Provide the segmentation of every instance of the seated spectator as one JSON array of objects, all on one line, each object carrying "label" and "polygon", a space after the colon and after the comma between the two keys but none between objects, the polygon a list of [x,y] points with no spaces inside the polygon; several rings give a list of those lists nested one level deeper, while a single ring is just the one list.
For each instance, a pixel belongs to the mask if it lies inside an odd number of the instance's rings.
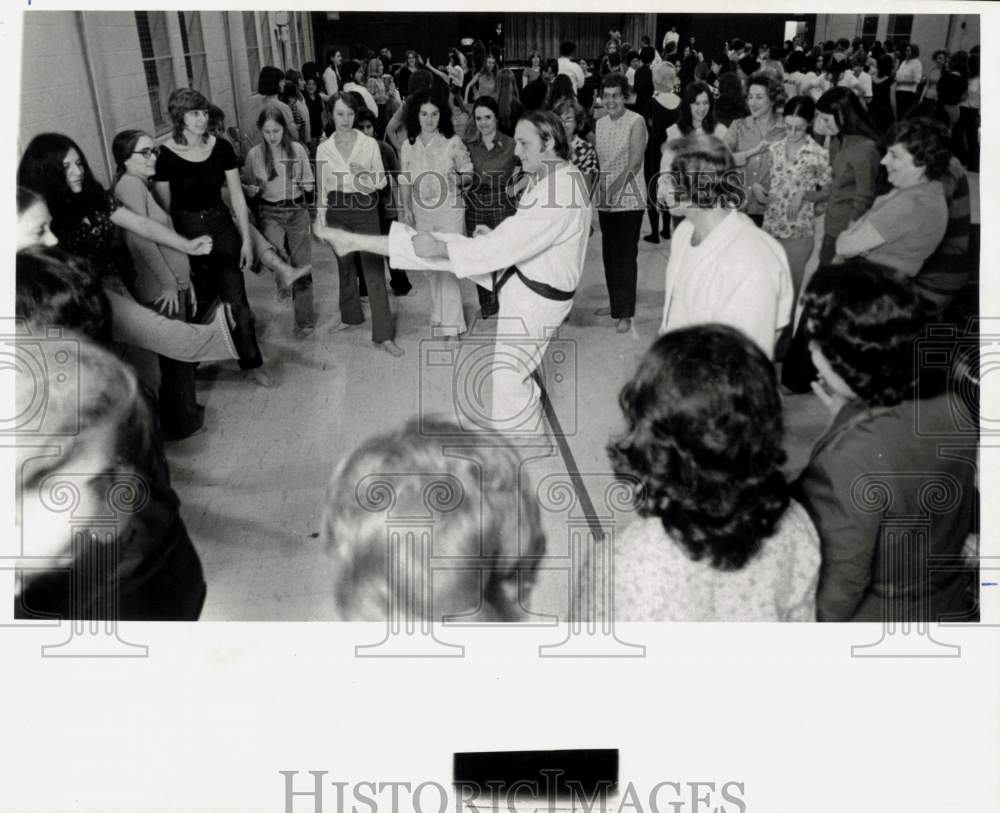
[{"label": "seated spectator", "polygon": [[707,134],[693,134],[670,145],[675,155],[671,167],[660,176],[658,201],[675,216],[684,218],[674,233],[667,267],[664,311],[660,333],[707,322],[718,322],[738,328],[752,338],[770,359],[773,355],[777,336],[790,321],[793,302],[792,283],[785,253],[778,242],[758,228],[748,216],[734,209],[740,194],[746,194],[734,179],[732,157],[721,140]]},{"label": "seated spectator", "polygon": [[947,228],[948,209],[941,180],[947,173],[951,156],[948,136],[944,127],[928,119],[905,120],[895,126],[887,140],[890,146],[881,161],[888,171],[888,180],[894,189],[887,194],[877,197],[869,210],[836,238],[836,251],[839,258],[863,256],[872,262],[893,268],[910,277],[916,276],[927,259],[941,242]]},{"label": "seated spectator", "polygon": [[[960,435],[950,393],[936,395],[917,388],[916,350],[926,318],[911,281],[890,269],[856,259],[838,267],[820,268],[805,291],[803,318],[812,337],[810,347],[818,377],[811,387],[835,419],[814,447],[810,460],[796,484],[796,493],[816,524],[822,544],[822,564],[817,598],[818,620],[905,622],[969,618],[975,613],[975,570],[952,566],[931,569],[931,561],[960,560],[968,535],[973,531],[976,503],[976,439]],[[949,442],[949,454],[940,453],[942,442]]]},{"label": "seated spectator", "polygon": [[784,464],[782,407],[774,369],[759,347],[737,329],[711,323],[679,330],[660,337],[640,362],[639,369],[622,390],[619,401],[627,421],[626,432],[607,447],[616,473],[636,483],[635,501],[641,518],[616,539],[614,579],[616,619],[631,621],[815,621],[815,595],[820,561],[818,536],[804,509],[791,499],[780,467]]},{"label": "seated spectator", "polygon": [[[356,621],[399,620],[440,622],[449,617],[473,615],[480,621],[518,621],[525,615],[521,602],[530,593],[545,547],[536,495],[523,473],[516,449],[497,435],[484,432],[474,446],[464,442],[461,455],[442,455],[442,436],[464,434],[456,424],[425,418],[412,420],[394,432],[368,439],[338,466],[327,489],[320,534],[331,557],[334,601],[340,620]],[[390,540],[390,520],[415,515],[433,517],[432,538],[407,543]]]},{"label": "seated spectator", "polygon": [[[60,338],[72,346],[74,375],[63,375],[55,364],[46,378],[45,433],[59,435],[60,443],[42,455],[30,446],[19,447],[17,498],[24,556],[34,558],[31,567],[21,570],[15,593],[16,618],[60,617],[65,619],[198,620],[206,593],[201,564],[179,513],[179,501],[171,487],[160,435],[134,376],[123,364],[74,329],[106,336],[109,308],[98,284],[57,249],[30,249],[17,254],[17,311],[36,336],[56,325],[66,331]],[[15,369],[15,400],[24,405],[36,397],[39,384],[33,367]],[[69,488],[75,497],[63,512],[53,508],[52,491]]]}]

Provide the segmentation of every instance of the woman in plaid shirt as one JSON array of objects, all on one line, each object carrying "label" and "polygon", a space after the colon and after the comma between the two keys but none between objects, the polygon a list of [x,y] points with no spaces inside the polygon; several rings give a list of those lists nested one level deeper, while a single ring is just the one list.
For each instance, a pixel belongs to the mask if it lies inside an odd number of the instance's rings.
[{"label": "woman in plaid shirt", "polygon": [[[471,187],[465,190],[467,235],[472,237],[478,225],[486,225],[492,230],[515,212],[515,202],[508,188],[510,181],[520,173],[520,161],[515,156],[513,138],[499,131],[498,126],[500,115],[498,102],[492,97],[482,96],[475,99],[472,110],[478,134],[477,139],[466,144],[472,161],[475,179]],[[496,294],[490,289],[477,285],[482,318],[488,318],[496,314],[499,309]]]}]

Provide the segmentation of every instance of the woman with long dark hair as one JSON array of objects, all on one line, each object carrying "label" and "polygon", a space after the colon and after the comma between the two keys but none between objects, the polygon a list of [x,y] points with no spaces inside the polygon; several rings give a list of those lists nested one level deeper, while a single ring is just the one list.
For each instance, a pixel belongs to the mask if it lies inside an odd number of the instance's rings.
[{"label": "woman with long dark hair", "polygon": [[497,82],[496,99],[499,112],[498,121],[498,127],[501,133],[512,138],[517,122],[524,111],[524,107],[521,103],[514,73],[509,68],[502,68],[497,75]]},{"label": "woman with long dark hair", "polygon": [[[824,222],[824,235],[819,254],[819,267],[829,265],[836,255],[838,237],[870,208],[875,198],[875,190],[881,157],[878,138],[861,102],[854,92],[844,87],[836,87],[825,92],[817,103],[814,131],[828,142],[832,175]],[[816,373],[808,351],[809,336],[805,321],[800,321],[785,357],[781,375],[782,384],[791,391],[799,393],[807,392]]]},{"label": "woman with long dark hair", "polygon": [[[429,91],[421,91],[408,100],[406,125],[407,138],[403,143],[400,156],[401,172],[399,176],[402,208],[401,221],[421,231],[465,234],[465,204],[460,192],[473,182],[473,165],[466,146],[453,130],[450,105]],[[458,279],[448,274],[428,274],[431,299],[431,326],[439,335],[457,336],[467,331]]]},{"label": "woman with long dark hair", "polygon": [[784,462],[782,405],[773,366],[757,345],[734,327],[707,323],[672,331],[660,337],[641,360],[638,370],[622,390],[618,400],[626,420],[626,431],[608,445],[608,452],[616,474],[635,486],[635,502],[640,518],[615,540],[614,605],[617,619],[631,621],[813,621],[820,558],[818,534],[803,507],[791,499],[781,468]]},{"label": "woman with long dark hair", "polygon": [[[84,154],[74,140],[60,134],[43,133],[30,141],[18,167],[17,183],[44,198],[44,211],[36,203],[30,210],[45,216],[35,222],[50,223],[52,236],[69,253],[88,260],[90,270],[105,288],[112,310],[112,336],[114,340],[182,361],[206,361],[238,358],[225,306],[217,309],[210,325],[187,324],[168,318],[138,304],[128,290],[134,280],[134,267],[128,251],[119,241],[118,227],[186,254],[206,254],[213,248],[210,236],[188,239],[153,219],[136,214],[124,206],[94,178]],[[35,231],[44,237],[45,231],[38,226]]]},{"label": "woman with long dark hair", "polygon": [[[192,276],[198,296],[199,308],[205,308],[217,297],[229,305],[237,325],[235,333],[240,354],[240,368],[260,386],[271,386],[270,377],[262,370],[263,362],[257,342],[253,316],[246,293],[243,271],[253,266],[254,256],[247,208],[239,175],[237,158],[229,142],[208,134],[208,100],[195,89],[181,88],[171,94],[167,105],[173,124],[172,136],[163,144],[154,179],[156,193],[164,208],[171,213],[178,232],[188,237],[211,236],[212,254],[192,260]],[[222,198],[223,185],[228,191],[230,204],[236,217],[236,225]]]},{"label": "woman with long dark hair", "polygon": [[855,221],[870,207],[875,195],[875,188],[881,154],[879,146],[880,139],[857,95],[847,88],[840,87],[827,90],[816,104],[816,133],[827,139],[832,171],[832,184],[826,208],[824,237],[819,259],[820,265],[830,264],[835,254],[836,239],[849,223]]},{"label": "woman with long dark hair", "polygon": [[[338,49],[331,49],[327,51],[326,66],[323,72],[322,77],[326,95],[331,96],[339,91],[342,85],[341,70],[343,59],[342,52]],[[412,52],[407,52],[408,55]]]}]

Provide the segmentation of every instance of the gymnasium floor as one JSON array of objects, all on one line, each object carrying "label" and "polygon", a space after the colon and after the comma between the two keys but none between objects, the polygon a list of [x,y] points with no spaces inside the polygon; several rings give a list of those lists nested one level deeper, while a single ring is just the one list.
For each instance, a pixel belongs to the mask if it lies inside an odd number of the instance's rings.
[{"label": "gymnasium floor", "polygon": [[[419,412],[454,414],[450,368],[425,364],[429,352],[439,345],[428,335],[428,283],[419,271],[409,274],[415,288],[407,297],[390,297],[397,320],[397,341],[407,354],[398,360],[372,346],[369,324],[331,334],[330,327],[339,323],[335,258],[326,246],[314,242],[314,273],[318,330],[304,339],[293,338],[291,302],[277,303],[271,275],[247,276],[249,298],[263,330],[261,348],[276,386],[267,390],[243,380],[234,361],[199,367],[199,400],[206,405],[207,433],[167,446],[174,486],[182,501],[182,515],[204,563],[208,592],[202,620],[326,620],[332,617],[327,561],[318,537],[324,487],[336,463],[368,436],[395,428]],[[526,468],[539,494],[550,557],[528,606],[537,613],[565,615],[567,600],[567,554],[570,536],[586,525],[582,511],[588,496],[603,526],[627,524],[629,517],[607,489],[613,481],[603,446],[622,427],[616,394],[656,335],[662,312],[664,277],[669,241],[654,246],[640,240],[638,302],[632,335],[618,335],[610,318],[592,315],[608,302],[600,256],[600,232],[590,239],[583,277],[571,316],[559,334],[565,358],[556,370],[551,347],[547,359],[552,405],[566,435],[566,449],[548,440],[531,442]],[[790,476],[807,461],[809,448],[827,425],[828,416],[812,394],[784,398]],[[479,311],[473,285],[462,282],[467,320]],[[478,341],[464,338],[461,353],[475,353]],[[488,345],[495,319],[485,326],[484,344]]]}]

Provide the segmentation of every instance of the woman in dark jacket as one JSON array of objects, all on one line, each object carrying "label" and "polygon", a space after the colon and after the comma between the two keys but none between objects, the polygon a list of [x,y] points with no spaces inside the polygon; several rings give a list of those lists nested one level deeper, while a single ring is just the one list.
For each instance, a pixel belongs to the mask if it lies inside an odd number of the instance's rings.
[{"label": "woman in dark jacket", "polygon": [[975,531],[977,431],[963,428],[962,408],[949,387],[931,389],[927,381],[919,381],[916,351],[926,319],[919,296],[909,281],[891,270],[860,259],[818,271],[807,288],[803,317],[813,338],[809,345],[818,374],[811,388],[834,416],[832,424],[813,449],[809,462],[794,486],[796,497],[807,509],[820,534],[822,555],[816,612],[820,621],[922,622],[977,619],[976,568],[963,558],[967,538]]}]

